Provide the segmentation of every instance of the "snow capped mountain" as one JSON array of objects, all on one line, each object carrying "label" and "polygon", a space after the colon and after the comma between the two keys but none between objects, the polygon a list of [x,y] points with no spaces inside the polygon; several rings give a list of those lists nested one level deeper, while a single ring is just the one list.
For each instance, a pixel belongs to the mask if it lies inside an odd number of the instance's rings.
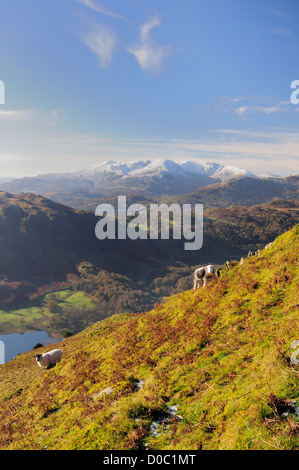
[{"label": "snow capped mountain", "polygon": [[116,195],[131,193],[156,196],[163,195],[177,195],[191,192],[201,187],[217,183],[228,182],[232,180],[247,177],[258,178],[253,174],[238,167],[222,165],[217,163],[189,161],[176,162],[168,159],[129,161],[128,162],[114,161],[103,162],[85,170],[68,173],[52,174],[45,174],[34,177],[17,179],[8,183],[1,184],[1,189],[11,192],[33,192],[52,197],[53,194],[64,194],[68,192],[79,192]]},{"label": "snow capped mountain", "polygon": [[175,162],[171,160],[163,159],[151,161],[147,160],[123,162],[114,161],[104,162],[89,169],[72,174],[78,176],[91,178],[112,177],[130,178],[133,177],[139,178],[160,177],[167,175],[174,178],[195,178],[199,176],[212,178],[218,180],[217,182],[229,181],[229,180],[242,177],[256,177],[256,175],[237,167],[231,166],[227,166],[215,163],[206,162],[202,163],[191,161]]},{"label": "snow capped mountain", "polygon": [[171,194],[176,195],[191,192],[201,187],[217,183],[227,182],[234,179],[257,176],[243,169],[237,167],[208,162],[185,161],[177,162],[167,159],[158,159],[156,160],[146,160],[122,162],[120,161],[112,161],[104,162],[82,171],[68,174],[68,178],[76,178],[79,186],[86,186],[87,182],[92,191],[101,189],[101,191],[116,194],[117,190],[121,192],[133,192],[146,195],[156,195]]}]

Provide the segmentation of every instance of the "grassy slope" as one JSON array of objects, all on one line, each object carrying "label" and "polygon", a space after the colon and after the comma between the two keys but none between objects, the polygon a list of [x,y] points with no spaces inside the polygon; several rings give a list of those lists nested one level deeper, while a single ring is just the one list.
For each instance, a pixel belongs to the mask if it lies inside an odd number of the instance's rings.
[{"label": "grassy slope", "polygon": [[[64,359],[56,368],[43,372],[35,365],[32,352],[21,355],[9,363],[0,367],[0,449],[140,449],[146,446],[156,449],[299,449],[299,422],[293,413],[284,418],[280,414],[291,399],[299,400],[298,366],[290,365],[291,343],[299,338],[299,278],[298,274],[299,224],[290,231],[278,238],[275,243],[258,258],[248,258],[244,264],[226,272],[219,281],[213,281],[205,288],[176,295],[150,312],[138,315],[128,314],[116,315],[94,325],[76,336],[64,341],[61,346],[64,350]],[[159,436],[152,435],[151,422],[167,417],[159,427]],[[173,417],[169,420],[168,409],[169,405],[178,405],[178,413],[183,419]],[[138,380],[145,381],[141,390],[136,385]]]}]

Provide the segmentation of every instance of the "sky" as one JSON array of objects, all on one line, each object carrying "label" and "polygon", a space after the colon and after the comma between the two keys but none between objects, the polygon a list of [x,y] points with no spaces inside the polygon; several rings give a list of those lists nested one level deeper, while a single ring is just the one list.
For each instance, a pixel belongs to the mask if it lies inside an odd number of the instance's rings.
[{"label": "sky", "polygon": [[78,171],[108,160],[126,161],[145,159],[161,159],[207,161],[237,166],[258,174],[270,173],[284,176],[299,173],[299,101],[290,97],[299,98],[299,81],[293,90],[290,85],[299,78],[299,0],[33,0],[0,0],[0,177],[34,176],[38,174]]}]

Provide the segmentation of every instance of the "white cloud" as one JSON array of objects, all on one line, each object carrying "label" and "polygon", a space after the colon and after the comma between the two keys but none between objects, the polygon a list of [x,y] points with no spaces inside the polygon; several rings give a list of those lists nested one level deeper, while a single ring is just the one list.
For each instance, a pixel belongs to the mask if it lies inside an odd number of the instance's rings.
[{"label": "white cloud", "polygon": [[109,29],[103,26],[94,26],[92,30],[87,33],[83,34],[83,42],[96,56],[98,60],[99,65],[101,69],[106,70],[108,66],[112,59],[113,53],[117,43],[117,38],[115,33]]},{"label": "white cloud", "polygon": [[0,120],[9,121],[28,121],[32,120],[35,114],[35,110],[0,110]]},{"label": "white cloud", "polygon": [[75,0],[77,4],[78,3],[82,4],[87,7],[97,12],[107,16],[126,21],[129,21],[125,17],[121,15],[116,12],[109,10],[102,6],[92,0]]},{"label": "white cloud", "polygon": [[258,113],[267,114],[271,114],[282,110],[282,106],[267,106],[269,107],[261,106],[239,106],[239,107],[235,109],[235,113],[240,117],[244,117],[249,114]]},{"label": "white cloud", "polygon": [[141,26],[140,31],[140,44],[134,47],[129,47],[127,51],[134,55],[135,59],[144,70],[154,73],[159,73],[163,66],[165,60],[171,55],[177,52],[177,49],[172,45],[168,45],[162,46],[156,43],[156,41],[152,38],[151,34],[151,30],[162,25],[158,16],[155,16]]}]

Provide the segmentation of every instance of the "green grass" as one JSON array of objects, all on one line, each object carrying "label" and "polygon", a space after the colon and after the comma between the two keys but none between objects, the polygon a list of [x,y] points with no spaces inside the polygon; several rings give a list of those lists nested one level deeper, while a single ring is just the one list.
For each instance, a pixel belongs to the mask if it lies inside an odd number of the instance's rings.
[{"label": "green grass", "polygon": [[38,320],[40,325],[47,321],[57,313],[49,308],[49,301],[54,300],[57,306],[57,310],[61,313],[65,312],[71,307],[79,310],[83,308],[87,309],[93,309],[95,305],[91,297],[87,294],[83,292],[74,292],[71,290],[58,291],[54,291],[40,297],[20,308],[9,310],[0,310],[0,331],[4,332],[8,332],[13,328],[17,328],[22,330],[34,328],[36,325],[36,320]]},{"label": "green grass", "polygon": [[[299,242],[299,225],[289,232],[278,238],[273,246],[258,257],[246,259],[244,264],[225,272],[221,278],[196,291],[189,291],[170,297],[167,302],[146,313],[115,315],[93,325],[60,345],[64,351],[63,361],[53,369],[44,372],[37,368],[31,353],[20,355],[9,363],[0,367],[0,449],[111,449],[206,450],[299,450],[299,419],[293,413],[283,418],[282,413],[291,399],[299,402],[298,366],[290,364],[291,343],[299,338],[298,324],[299,320],[298,262]],[[170,405],[178,405],[177,413],[181,418],[168,415]],[[152,424],[159,420],[159,435],[152,433]],[[135,388],[138,380],[145,381],[141,389]]]},{"label": "green grass", "polygon": [[[93,308],[94,304],[92,300],[89,296],[82,292],[77,292],[75,293],[71,293],[71,295],[67,296],[65,296],[63,300],[69,305],[73,305],[78,307],[82,307]],[[63,305],[62,303],[62,307],[63,309]]]}]

